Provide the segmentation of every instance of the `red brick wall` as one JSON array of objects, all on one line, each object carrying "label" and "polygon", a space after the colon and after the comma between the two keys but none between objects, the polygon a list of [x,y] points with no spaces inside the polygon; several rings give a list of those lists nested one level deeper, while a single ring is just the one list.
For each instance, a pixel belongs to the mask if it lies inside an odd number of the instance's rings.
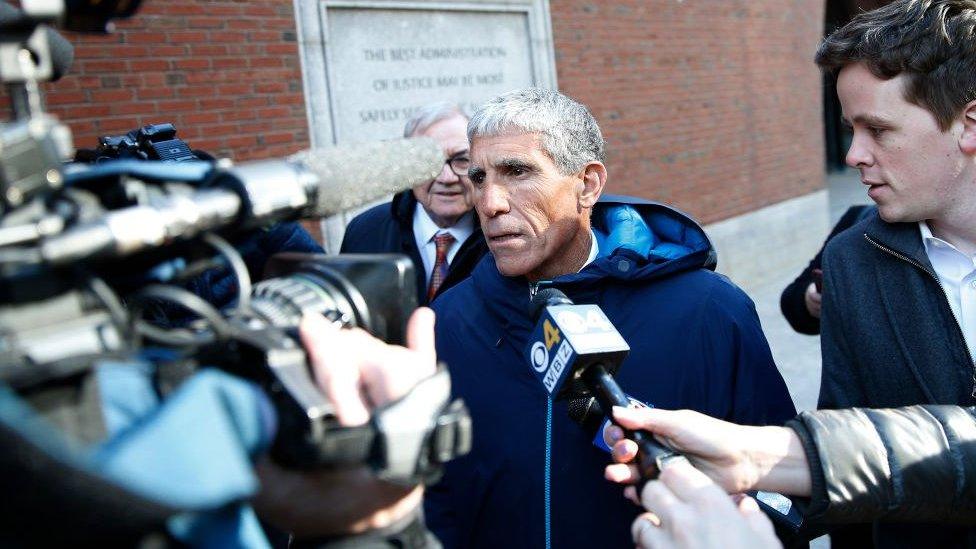
[{"label": "red brick wall", "polygon": [[824,184],[821,78],[811,59],[823,32],[824,0],[739,0],[702,2],[694,0],[558,0],[550,2],[559,88],[590,106],[608,140],[609,192],[632,194],[672,203],[709,223],[820,189]]},{"label": "red brick wall", "polygon": [[[810,59],[822,32],[824,0],[740,0],[716,2],[670,0],[558,0],[550,2],[559,87],[591,106],[609,141],[610,192],[628,193],[671,202],[709,223],[818,189],[824,185],[820,77]],[[50,109],[72,127],[77,147],[94,147],[98,135],[117,134],[147,123],[172,122],[190,146],[239,160],[280,156],[308,146],[309,142],[292,0],[247,0],[237,1],[149,0],[132,20],[118,22],[118,32],[109,36],[66,35],[76,47],[76,60],[68,76],[47,88]]]},{"label": "red brick wall", "polygon": [[67,77],[46,87],[49,109],[70,125],[77,148],[93,148],[99,135],[120,134],[147,123],[172,122],[191,147],[239,160],[282,156],[308,146],[309,140],[292,0],[201,1],[185,0],[147,0],[134,18],[117,22],[117,32],[108,36],[65,34],[75,47],[75,61]]}]

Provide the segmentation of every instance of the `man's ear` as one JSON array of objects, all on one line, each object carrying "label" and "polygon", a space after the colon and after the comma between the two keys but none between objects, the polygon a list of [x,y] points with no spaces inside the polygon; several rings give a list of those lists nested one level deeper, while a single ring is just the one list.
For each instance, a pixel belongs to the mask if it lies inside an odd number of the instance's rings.
[{"label": "man's ear", "polygon": [[596,161],[591,161],[583,169],[581,173],[582,185],[582,190],[579,196],[578,200],[580,208],[591,208],[595,205],[602,193],[607,179],[607,170],[603,163]]},{"label": "man's ear", "polygon": [[971,156],[976,156],[976,101],[972,101],[965,106],[962,112],[963,131],[959,139],[960,150],[964,153]]}]

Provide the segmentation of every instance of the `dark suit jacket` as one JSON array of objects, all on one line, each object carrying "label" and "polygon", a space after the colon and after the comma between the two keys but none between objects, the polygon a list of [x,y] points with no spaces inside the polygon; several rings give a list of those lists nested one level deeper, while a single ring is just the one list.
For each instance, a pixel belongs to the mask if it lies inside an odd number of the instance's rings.
[{"label": "dark suit jacket", "polygon": [[[822,324],[823,369],[819,408],[873,407],[884,408],[924,404],[948,404],[970,406],[976,405],[974,366],[962,333],[925,251],[916,223],[886,223],[875,214],[836,237],[828,244],[824,254],[824,288]],[[875,525],[875,539],[878,547],[976,547],[976,529],[942,525],[879,523]]]},{"label": "dark suit jacket", "polygon": [[[340,249],[340,253],[401,253],[410,257],[414,264],[417,277],[417,292],[418,304],[427,305],[427,277],[413,231],[413,215],[418,203],[412,192],[408,190],[397,194],[390,203],[378,205],[356,216],[348,225]],[[450,265],[447,277],[439,288],[435,298],[462,280],[468,277],[476,264],[488,250],[481,230],[476,221],[474,232],[461,246]]]}]

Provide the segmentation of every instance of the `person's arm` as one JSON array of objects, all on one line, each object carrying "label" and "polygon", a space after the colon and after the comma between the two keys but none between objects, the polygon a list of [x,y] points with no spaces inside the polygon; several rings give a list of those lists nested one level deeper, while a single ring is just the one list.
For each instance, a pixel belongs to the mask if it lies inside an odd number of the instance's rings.
[{"label": "person's arm", "polygon": [[342,240],[339,251],[340,254],[347,253],[356,253],[354,242],[358,233],[362,214],[353,218],[347,225],[344,231]]},{"label": "person's arm", "polygon": [[813,270],[822,268],[822,257],[826,246],[836,235],[852,226],[862,219],[867,206],[853,206],[844,213],[828,235],[821,247],[802,272],[782,292],[780,302],[781,312],[793,329],[801,334],[816,335],[820,333],[821,329],[820,292],[815,289]]},{"label": "person's arm", "polygon": [[789,425],[799,437],[810,463],[812,500],[807,512],[810,518],[823,523],[856,523],[876,520],[976,524],[976,420],[973,409],[954,406],[914,406],[894,409],[854,409],[805,412]]},{"label": "person's arm", "polygon": [[[760,427],[739,425],[716,419],[692,410],[673,411],[653,408],[635,409],[614,408],[614,416],[626,429],[650,431],[662,442],[686,456],[693,465],[711,478],[729,493],[738,493],[756,489],[802,496],[810,494],[810,470],[800,438],[789,428],[772,426]],[[630,463],[636,455],[637,449],[635,442],[625,438],[620,427],[610,427],[607,434],[613,443],[613,456],[617,463],[607,467],[606,475],[609,480],[622,483],[636,482],[639,478],[636,468]]]},{"label": "person's arm", "polygon": [[819,309],[817,316],[813,315],[807,303],[807,295],[811,286],[814,282],[813,271],[821,267],[823,249],[822,247],[801,273],[788,285],[783,290],[780,300],[780,310],[786,320],[796,332],[808,335],[816,335],[820,333],[820,324]]},{"label": "person's arm", "polygon": [[787,387],[774,361],[753,302],[742,290],[729,282],[723,280],[716,283],[710,294],[700,321],[702,345],[709,350],[710,367],[718,376],[727,371],[729,378],[727,382],[729,408],[720,412],[722,418],[736,423],[754,425],[781,425],[797,414]]},{"label": "person's arm", "polygon": [[[975,524],[976,518],[976,419],[974,409],[951,406],[915,406],[888,410],[856,409],[804,412],[785,427],[739,426],[687,410],[633,409],[614,408],[615,416],[625,428],[650,431],[665,443],[685,455],[692,464],[731,494],[755,489],[811,497],[806,519],[826,523],[862,522],[886,520]],[[615,428],[609,434],[615,441],[613,452],[617,463],[606,468],[607,479],[629,484],[638,480],[636,469],[628,464],[636,454],[636,445]]]}]

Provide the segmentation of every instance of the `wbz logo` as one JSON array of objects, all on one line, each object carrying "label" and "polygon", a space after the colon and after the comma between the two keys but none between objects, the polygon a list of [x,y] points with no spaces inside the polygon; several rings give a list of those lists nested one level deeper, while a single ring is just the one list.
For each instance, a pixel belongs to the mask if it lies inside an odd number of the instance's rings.
[{"label": "wbz logo", "polygon": [[570,341],[573,337],[589,333],[597,333],[613,331],[612,323],[595,307],[588,310],[577,312],[571,309],[557,306],[551,308],[542,324],[541,339],[534,342],[529,349],[529,359],[532,366],[541,379],[548,392],[553,393],[576,352]]}]

